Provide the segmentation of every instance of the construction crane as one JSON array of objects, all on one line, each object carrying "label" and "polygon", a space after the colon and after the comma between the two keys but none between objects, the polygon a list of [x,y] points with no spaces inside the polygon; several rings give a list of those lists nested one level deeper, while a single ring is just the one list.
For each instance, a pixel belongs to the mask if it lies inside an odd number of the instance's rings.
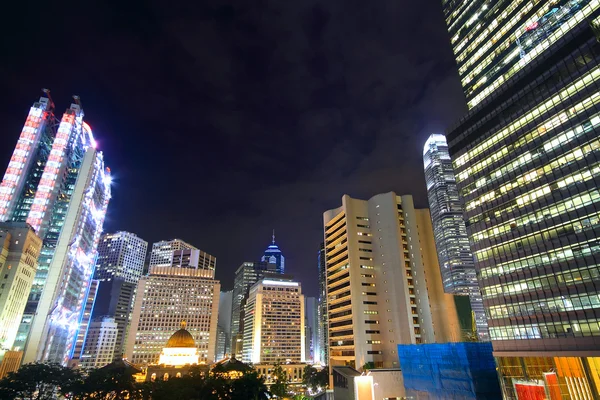
[{"label": "construction crane", "polygon": [[50,109],[53,110],[54,110],[55,106],[52,98],[50,92],[50,90],[46,88],[42,88],[42,92],[46,95],[50,102]]}]

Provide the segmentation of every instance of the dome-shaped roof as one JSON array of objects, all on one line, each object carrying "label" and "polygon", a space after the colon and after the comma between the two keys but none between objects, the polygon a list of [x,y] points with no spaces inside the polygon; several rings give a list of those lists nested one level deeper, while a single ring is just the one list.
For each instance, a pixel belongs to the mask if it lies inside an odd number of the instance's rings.
[{"label": "dome-shaped roof", "polygon": [[185,329],[186,325],[185,321],[182,321],[181,325],[181,329],[175,332],[170,338],[167,343],[165,347],[168,348],[195,348],[196,346],[195,341],[192,335]]}]

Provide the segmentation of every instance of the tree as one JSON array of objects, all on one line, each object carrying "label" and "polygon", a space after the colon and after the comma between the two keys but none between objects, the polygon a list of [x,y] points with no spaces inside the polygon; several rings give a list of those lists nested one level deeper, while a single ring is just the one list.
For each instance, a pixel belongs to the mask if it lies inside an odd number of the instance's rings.
[{"label": "tree", "polygon": [[198,389],[198,395],[197,399],[211,399],[218,400],[227,399],[227,400],[231,399],[231,381],[223,376],[209,376],[202,379],[201,384]]},{"label": "tree", "polygon": [[306,365],[303,371],[303,380],[302,382],[305,387],[310,388],[314,393],[317,389],[315,384],[316,380],[317,369],[310,365]]},{"label": "tree", "polygon": [[365,371],[375,369],[375,365],[374,362],[370,361],[369,361],[362,366],[362,370]]},{"label": "tree", "polygon": [[329,371],[327,366],[326,366],[320,370],[318,370],[312,366],[308,365],[304,368],[303,375],[303,384],[313,392],[317,392],[322,389],[326,389],[328,385],[329,381]]},{"label": "tree", "polygon": [[137,385],[133,376],[133,371],[124,366],[113,363],[105,367],[97,369],[91,370],[87,377],[80,384],[76,385],[73,391],[74,397],[78,399],[93,399],[122,400],[126,399],[135,400],[143,398],[142,387]]},{"label": "tree", "polygon": [[231,400],[269,400],[269,392],[263,377],[260,377],[256,371],[245,372],[239,379],[234,379],[231,383]]},{"label": "tree", "polygon": [[317,372],[315,378],[315,382],[318,390],[319,389],[327,389],[329,385],[329,368],[328,366],[324,366],[321,370]]},{"label": "tree", "polygon": [[273,370],[274,382],[271,386],[270,390],[272,394],[278,398],[283,398],[287,395],[288,389],[288,378],[287,374],[283,369],[280,364],[276,364]]},{"label": "tree", "polygon": [[[194,377],[186,376],[179,378],[171,378],[165,381],[161,380],[158,380],[152,384],[152,400],[181,400],[196,399],[200,398],[198,394],[201,389],[204,379],[200,377]],[[205,396],[206,400],[218,399],[214,397]]]},{"label": "tree", "polygon": [[81,380],[81,376],[78,371],[64,367],[58,364],[46,363],[33,363],[23,365],[19,370],[10,374],[0,381],[0,392],[1,398],[41,400],[48,400],[56,398],[57,395],[65,395],[70,394],[73,389]]},{"label": "tree", "polygon": [[150,384],[151,400],[269,400],[269,393],[265,383],[264,378],[258,376],[256,371],[245,372],[240,378],[229,378],[227,374],[216,374],[189,376],[185,376],[178,378],[171,378],[166,381],[158,380]]},{"label": "tree", "polygon": [[[232,375],[225,372],[206,374],[203,369],[194,370],[192,375],[153,382],[136,383],[132,375],[139,371],[130,364],[118,361],[99,369],[91,370],[85,378],[77,371],[54,364],[27,364],[18,371],[10,374],[0,382],[0,399],[45,400],[67,397],[74,400],[232,400],[270,400],[270,395],[264,379],[254,369]],[[283,397],[287,390],[287,377],[280,366],[278,383],[283,384]]]}]

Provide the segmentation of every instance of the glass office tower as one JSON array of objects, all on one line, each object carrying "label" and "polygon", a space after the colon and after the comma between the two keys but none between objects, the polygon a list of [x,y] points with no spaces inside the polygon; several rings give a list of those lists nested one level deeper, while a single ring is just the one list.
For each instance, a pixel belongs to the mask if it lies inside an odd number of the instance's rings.
[{"label": "glass office tower", "polygon": [[60,121],[54,116],[54,105],[50,98],[42,98],[31,108],[0,186],[0,221],[28,222],[43,241],[37,269],[15,346],[24,350],[23,363],[38,361],[56,362],[65,364],[72,353],[94,267],[98,244],[110,195],[110,171],[104,166],[103,153],[97,150],[91,128],[83,121],[84,113],[75,95],[75,102],[63,115]]},{"label": "glass office tower", "polygon": [[323,364],[327,363],[329,359],[328,319],[327,306],[327,290],[326,267],[325,242],[321,242],[318,254],[318,277],[319,285],[318,308],[318,318],[320,322],[318,326],[319,342],[320,353],[317,360],[315,362],[319,361]]},{"label": "glass office tower", "polygon": [[465,217],[478,272],[494,350],[505,398],[596,399],[600,396],[600,192],[600,45],[598,41],[600,1],[596,0],[444,0],[443,7],[469,112],[447,136],[459,190],[465,202]]},{"label": "glass office tower", "polygon": [[278,246],[276,245],[275,240],[275,234],[273,231],[272,242],[265,251],[263,257],[262,255],[261,261],[270,264],[276,264],[276,273],[283,274],[285,271],[285,258],[282,253]]},{"label": "glass office tower", "polygon": [[438,134],[432,134],[425,143],[423,152],[424,168],[431,217],[443,286],[446,293],[457,295],[469,296],[471,307],[473,314],[478,340],[489,341],[488,327],[481,294],[477,280],[476,271],[463,216],[463,207],[460,201],[456,180],[445,136]]}]

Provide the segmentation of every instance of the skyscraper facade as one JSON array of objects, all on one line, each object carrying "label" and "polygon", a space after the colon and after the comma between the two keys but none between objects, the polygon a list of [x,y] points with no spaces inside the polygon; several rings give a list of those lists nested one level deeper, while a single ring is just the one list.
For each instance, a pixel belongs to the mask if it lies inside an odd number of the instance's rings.
[{"label": "skyscraper facade", "polygon": [[428,210],[415,209],[411,195],[399,196],[392,192],[375,196],[367,201],[354,199],[346,195],[342,197],[342,206],[324,213],[324,234],[326,263],[328,328],[329,332],[329,365],[361,368],[370,362],[377,368],[398,368],[397,345],[457,341],[462,337],[454,296],[443,292],[430,218]]},{"label": "skyscraper facade", "polygon": [[[68,363],[69,368],[75,368],[79,367],[87,333],[92,318],[92,314],[99,285],[99,281],[92,279],[89,286],[85,301],[85,305],[80,323],[80,327],[76,339],[73,353]],[[21,331],[17,334],[20,335]]]},{"label": "skyscraper facade", "polygon": [[224,358],[229,354],[231,354],[231,346],[232,342],[231,333],[232,305],[233,295],[233,290],[228,291],[222,291],[220,295],[218,317],[218,331],[217,342],[216,359],[220,360]]},{"label": "skyscraper facade", "polygon": [[110,172],[105,167],[102,153],[97,150],[91,127],[83,121],[84,113],[77,97],[75,102],[63,115],[59,122],[54,115],[54,105],[49,98],[42,98],[34,104],[30,111],[0,186],[0,220],[22,222],[30,224],[43,241],[38,266],[20,330],[28,332],[23,362],[42,361],[53,361],[65,364],[73,350],[85,299],[91,279],[104,218],[110,197]]},{"label": "skyscraper facade", "polygon": [[275,264],[275,272],[282,274],[285,272],[285,258],[283,254],[275,242],[275,234],[273,233],[272,239],[271,243],[265,251],[261,259],[264,262],[268,264]]},{"label": "skyscraper facade", "polygon": [[[91,318],[93,322],[101,322],[107,318],[111,318],[117,325],[117,335],[114,349],[113,360],[121,360],[124,354],[125,339],[131,316],[136,287],[142,275],[148,243],[133,233],[121,231],[115,233],[109,233],[102,236],[98,246],[98,258],[93,278],[99,281],[96,297],[89,300],[94,302]],[[89,360],[92,349],[83,348],[83,352]],[[75,358],[80,354],[74,354]]]},{"label": "skyscraper facade", "polygon": [[304,306],[304,297],[301,292],[301,287],[299,283],[286,278],[274,277],[260,280],[251,287],[247,301],[244,324],[243,361],[255,364],[265,364],[270,365],[303,362],[305,353]]},{"label": "skyscraper facade", "polygon": [[112,362],[114,357],[115,349],[117,343],[118,329],[118,325],[113,318],[105,317],[91,322],[87,331],[83,352],[80,359],[79,366],[84,369],[96,368],[100,368]]},{"label": "skyscraper facade", "polygon": [[141,278],[138,285],[130,329],[127,340],[126,357],[132,363],[142,366],[157,363],[165,343],[178,328],[182,321],[186,322],[188,331],[193,337],[200,355],[200,363],[207,364],[214,362],[216,345],[220,284],[214,277],[214,257],[208,256],[213,262],[208,262],[204,265],[183,267],[176,265],[150,266],[149,274]]},{"label": "skyscraper facade", "polygon": [[306,351],[304,358],[306,362],[312,363],[316,363],[320,361],[320,351],[319,332],[318,327],[321,323],[318,317],[318,303],[316,297],[305,297],[305,353]]},{"label": "skyscraper facade", "polygon": [[173,255],[174,251],[178,251],[186,249],[193,249],[197,250],[195,247],[179,239],[171,239],[173,240],[163,241],[157,242],[153,244],[150,255],[149,266],[169,266],[173,264]]},{"label": "skyscraper facade", "polygon": [[474,315],[478,339],[485,341],[489,340],[487,321],[480,292],[473,258],[463,217],[463,209],[456,184],[456,180],[445,136],[437,134],[432,134],[425,143],[423,153],[426,184],[438,258],[445,292],[458,295],[468,295]]},{"label": "skyscraper facade", "polygon": [[115,233],[107,233],[102,236],[98,245],[98,257],[94,274],[94,278],[103,281],[114,279],[122,279],[125,281],[136,285],[142,275],[148,244],[148,243],[134,234],[129,232],[120,231]]},{"label": "skyscraper facade", "polygon": [[0,223],[0,354],[7,350],[12,350],[36,271],[38,259],[42,245],[42,241],[27,223]]},{"label": "skyscraper facade", "polygon": [[318,308],[318,319],[319,323],[317,328],[319,339],[319,352],[315,354],[315,363],[327,364],[329,358],[328,345],[328,334],[327,291],[326,266],[325,244],[321,242],[317,258],[319,287]]},{"label": "skyscraper facade", "polygon": [[599,232],[600,194],[598,187],[600,152],[599,130],[600,120],[600,45],[598,41],[600,2],[591,0],[525,2],[442,1],[469,113],[446,135],[459,189],[465,203],[465,219],[478,273],[492,341],[505,398],[516,399],[533,391],[553,393],[552,398],[598,398],[600,375],[600,305]]},{"label": "skyscraper facade", "polygon": [[[125,350],[125,345],[133,309],[133,302],[135,298],[137,285],[119,278],[98,281],[97,293],[93,304],[93,308],[90,320],[96,322],[101,321],[106,318],[111,318],[117,325],[117,334],[113,357],[114,360],[122,360]],[[89,354],[89,349],[84,349],[84,353]]]},{"label": "skyscraper facade", "polygon": [[234,285],[232,297],[231,331],[232,349],[232,353],[240,355],[242,350],[241,346],[243,341],[242,332],[244,313],[245,302],[251,286],[264,277],[267,272],[275,273],[275,264],[268,264],[264,262],[245,262],[235,271]]}]

